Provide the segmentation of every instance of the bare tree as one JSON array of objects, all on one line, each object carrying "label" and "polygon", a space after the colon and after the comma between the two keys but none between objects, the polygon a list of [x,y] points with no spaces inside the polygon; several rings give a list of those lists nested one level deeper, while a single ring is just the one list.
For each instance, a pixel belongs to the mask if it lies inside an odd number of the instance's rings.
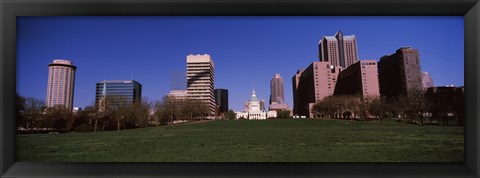
[{"label": "bare tree", "polygon": [[135,119],[136,121],[136,125],[141,128],[146,127],[148,126],[148,122],[150,109],[151,107],[149,102],[147,98],[143,98],[141,102],[139,101],[136,102],[130,106],[130,111]]},{"label": "bare tree", "polygon": [[29,97],[25,98],[23,98],[23,119],[24,117],[23,124],[24,125],[27,131],[31,128],[35,127],[35,125],[42,124],[44,121],[42,114],[43,110],[46,108],[45,103],[41,100],[35,98]]},{"label": "bare tree", "polygon": [[423,90],[411,90],[411,94],[408,97],[410,112],[412,112],[412,116],[416,117],[416,118],[420,119],[420,124],[423,125],[424,125],[424,119],[425,113],[426,115],[431,104],[430,103],[426,98]]},{"label": "bare tree", "polygon": [[123,129],[126,129],[126,117],[127,119],[129,113],[128,108],[131,104],[127,98],[127,97],[119,95],[109,95],[105,97],[106,107],[105,115],[102,117],[107,119],[103,119],[103,128],[105,129],[106,124],[108,121],[110,117],[114,119],[117,127],[117,131],[121,131],[120,130],[123,124]]},{"label": "bare tree", "polygon": [[370,114],[374,115],[380,122],[384,120],[387,115],[388,112],[390,107],[392,107],[386,100],[384,97],[381,97],[377,98],[373,98],[370,102],[368,110]]}]

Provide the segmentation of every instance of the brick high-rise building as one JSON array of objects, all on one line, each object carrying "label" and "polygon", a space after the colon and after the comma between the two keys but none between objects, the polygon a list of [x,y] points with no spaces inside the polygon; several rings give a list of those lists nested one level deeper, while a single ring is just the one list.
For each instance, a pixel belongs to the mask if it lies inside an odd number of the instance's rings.
[{"label": "brick high-rise building", "polygon": [[403,47],[395,51],[396,53],[389,55],[383,56],[378,63],[378,67],[380,90],[380,94],[389,98],[396,97],[402,95],[410,94],[412,90],[423,90],[421,75],[420,57],[419,56],[418,50],[411,47]]},{"label": "brick high-rise building", "polygon": [[187,64],[187,95],[189,99],[193,99],[198,100],[206,104],[210,112],[209,116],[215,116],[216,112],[216,108],[214,92],[214,63],[209,54],[200,55],[188,55],[186,60]]},{"label": "brick high-rise building", "polygon": [[297,94],[298,94],[298,91],[297,91],[300,80],[301,75],[305,69],[301,69],[296,72],[296,73],[292,78],[292,84],[293,108],[293,114],[299,113],[299,109],[298,106],[300,105],[299,102]]},{"label": "brick high-rise building", "polygon": [[338,77],[337,82],[335,88],[334,95],[346,95],[361,96],[362,98],[369,97],[376,97],[380,96],[379,89],[379,85],[377,68],[377,64],[376,60],[360,60],[346,69],[341,71]]},{"label": "brick high-rise building", "polygon": [[340,66],[344,69],[358,61],[358,54],[357,43],[355,35],[345,35],[339,30],[334,36],[324,36],[319,42],[318,46],[319,54],[318,52],[319,61],[328,61],[331,65],[336,66]]},{"label": "brick high-rise building", "polygon": [[72,112],[73,106],[74,92],[75,76],[76,68],[71,61],[67,60],[59,59],[55,59],[48,67],[49,70],[47,87],[46,102],[47,107],[55,107],[60,106]]},{"label": "brick high-rise building", "polygon": [[[314,62],[308,67],[303,71],[301,72],[300,77],[297,77],[298,73],[292,78],[298,80],[298,85],[293,86],[295,104],[294,102],[294,115],[303,116],[313,117],[312,109],[312,105],[324,99],[325,97],[333,95],[335,88],[337,78],[342,68],[337,66],[332,65],[328,62],[324,61],[325,62]],[[295,85],[297,81],[293,81]]]}]

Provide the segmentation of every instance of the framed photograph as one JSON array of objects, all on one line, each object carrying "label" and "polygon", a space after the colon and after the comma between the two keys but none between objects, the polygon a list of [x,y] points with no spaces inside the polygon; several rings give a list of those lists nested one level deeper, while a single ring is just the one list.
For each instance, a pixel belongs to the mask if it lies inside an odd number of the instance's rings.
[{"label": "framed photograph", "polygon": [[195,177],[199,176],[240,177],[260,176],[321,177],[479,177],[478,69],[480,32],[480,5],[478,1],[344,1],[246,1],[214,0],[188,1],[151,0],[143,1],[68,1],[1,1],[0,130],[0,177]]}]

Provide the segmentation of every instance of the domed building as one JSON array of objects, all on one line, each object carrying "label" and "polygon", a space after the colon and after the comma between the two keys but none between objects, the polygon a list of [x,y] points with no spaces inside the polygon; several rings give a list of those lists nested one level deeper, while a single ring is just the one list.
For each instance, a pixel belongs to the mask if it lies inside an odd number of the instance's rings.
[{"label": "domed building", "polygon": [[278,112],[274,111],[266,111],[261,109],[261,100],[257,98],[255,91],[253,89],[252,94],[250,100],[246,103],[246,107],[244,111],[239,111],[235,112],[236,114],[236,118],[238,119],[243,118],[251,120],[263,120],[269,118],[276,118]]}]

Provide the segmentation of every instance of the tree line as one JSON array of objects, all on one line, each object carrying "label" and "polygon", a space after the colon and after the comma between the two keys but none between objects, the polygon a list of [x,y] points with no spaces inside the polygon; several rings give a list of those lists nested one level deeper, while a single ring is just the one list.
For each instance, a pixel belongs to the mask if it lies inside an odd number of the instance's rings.
[{"label": "tree line", "polygon": [[201,101],[190,99],[176,99],[165,95],[160,101],[150,101],[146,98],[142,98],[142,100],[130,103],[126,101],[127,98],[120,96],[106,96],[97,102],[93,102],[80,111],[73,112],[60,105],[48,108],[42,100],[30,97],[24,97],[16,94],[16,118],[17,132],[22,133],[68,132],[89,132],[123,130],[135,128],[156,127],[163,125],[169,125],[181,122],[190,122],[204,119],[210,114],[207,105]]},{"label": "tree line", "polygon": [[450,92],[438,93],[426,92],[422,90],[413,90],[407,95],[401,95],[397,97],[393,97],[388,99],[384,97],[367,97],[363,98],[359,96],[330,96],[325,98],[321,101],[314,104],[312,110],[315,117],[320,118],[347,119],[360,119],[371,120],[375,119],[381,121],[387,118],[392,118],[400,122],[407,123],[414,123],[422,125],[437,123],[435,124],[448,125],[448,120],[456,120],[459,126],[464,124],[464,101],[463,92]]}]

